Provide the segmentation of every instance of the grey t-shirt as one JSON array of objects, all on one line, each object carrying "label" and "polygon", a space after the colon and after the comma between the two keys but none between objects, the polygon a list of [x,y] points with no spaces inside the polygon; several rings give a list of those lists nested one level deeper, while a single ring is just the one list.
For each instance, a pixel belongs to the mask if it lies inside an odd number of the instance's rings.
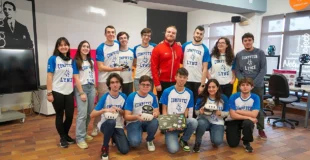
[{"label": "grey t-shirt", "polygon": [[267,67],[266,64],[266,58],[265,53],[261,50],[257,48],[254,48],[254,50],[250,51],[243,50],[237,53],[236,58],[236,69],[235,67],[236,73],[236,77],[239,79],[246,77],[251,77],[254,81],[254,87],[263,87],[264,85],[264,77],[266,74]]}]

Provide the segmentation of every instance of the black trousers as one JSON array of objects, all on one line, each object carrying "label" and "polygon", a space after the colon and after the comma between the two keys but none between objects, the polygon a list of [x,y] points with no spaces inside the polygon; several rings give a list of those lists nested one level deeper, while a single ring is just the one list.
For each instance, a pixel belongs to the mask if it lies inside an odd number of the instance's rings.
[{"label": "black trousers", "polygon": [[[68,95],[64,95],[60,93],[53,91],[52,92],[54,99],[54,101],[52,102],[56,115],[55,123],[57,131],[60,137],[62,137],[66,135],[68,135],[70,128],[72,124],[73,116],[74,112],[74,108],[73,91],[72,93]],[[65,115],[65,120],[63,120],[64,118],[64,113]]]},{"label": "black trousers", "polygon": [[221,93],[227,96],[228,99],[230,96],[231,96],[233,88],[233,84],[227,83],[229,84],[221,85],[220,84],[220,89]]},{"label": "black trousers", "polygon": [[227,125],[226,132],[226,136],[227,142],[230,147],[237,147],[239,144],[241,136],[241,129],[243,137],[242,138],[243,142],[253,142],[253,135],[254,123],[250,120],[233,120],[231,121],[226,121],[226,127]]},{"label": "black trousers", "polygon": [[[198,96],[198,90],[201,84],[200,82],[187,82],[185,85],[185,87],[189,89],[193,92],[194,100],[194,105],[196,105],[196,103]],[[195,118],[197,117],[194,108],[193,111],[193,117]]]},{"label": "black trousers", "polygon": [[131,83],[124,83],[122,89],[122,93],[126,94],[126,96],[130,96],[128,95],[133,92],[133,82],[129,82]]},{"label": "black trousers", "polygon": [[[161,94],[162,96],[163,91],[171,86],[175,85],[175,82],[161,82],[163,81],[160,82],[162,89],[162,91],[157,91],[158,102],[159,101],[160,103]],[[159,109],[161,115],[162,113],[162,105],[163,104],[159,103]]]}]

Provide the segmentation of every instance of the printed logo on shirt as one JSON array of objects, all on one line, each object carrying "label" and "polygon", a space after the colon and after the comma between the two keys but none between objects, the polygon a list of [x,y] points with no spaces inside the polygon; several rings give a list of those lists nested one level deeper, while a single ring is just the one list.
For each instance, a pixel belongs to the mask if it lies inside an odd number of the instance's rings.
[{"label": "printed logo on shirt", "polygon": [[116,105],[110,104],[105,106],[108,108],[112,108],[110,107],[114,106],[118,108],[122,108],[122,105]]},{"label": "printed logo on shirt", "polygon": [[152,105],[151,102],[142,102],[138,103],[135,103],[134,106],[135,108],[144,106],[145,105]]},{"label": "printed logo on shirt", "polygon": [[178,112],[181,112],[182,108],[180,103],[178,103],[176,108]]}]

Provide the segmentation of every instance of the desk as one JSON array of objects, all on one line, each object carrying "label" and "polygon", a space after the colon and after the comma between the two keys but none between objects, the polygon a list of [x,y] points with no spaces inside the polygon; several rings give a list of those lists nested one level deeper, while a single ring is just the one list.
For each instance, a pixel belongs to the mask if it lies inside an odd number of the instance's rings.
[{"label": "desk", "polygon": [[305,122],[304,127],[307,128],[308,126],[309,111],[310,109],[310,88],[305,88],[297,87],[293,86],[295,87],[290,87],[288,88],[292,91],[299,92],[306,91],[304,92],[308,93],[307,105],[306,109]]}]

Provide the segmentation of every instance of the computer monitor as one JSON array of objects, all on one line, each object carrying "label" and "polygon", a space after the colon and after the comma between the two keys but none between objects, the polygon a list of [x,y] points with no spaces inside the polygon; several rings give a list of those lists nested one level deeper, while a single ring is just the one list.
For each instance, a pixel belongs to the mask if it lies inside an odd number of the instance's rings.
[{"label": "computer monitor", "polygon": [[273,73],[273,69],[279,69],[280,56],[279,55],[271,56],[267,55],[269,56],[266,56],[267,70],[267,71],[266,75],[269,76]]}]

